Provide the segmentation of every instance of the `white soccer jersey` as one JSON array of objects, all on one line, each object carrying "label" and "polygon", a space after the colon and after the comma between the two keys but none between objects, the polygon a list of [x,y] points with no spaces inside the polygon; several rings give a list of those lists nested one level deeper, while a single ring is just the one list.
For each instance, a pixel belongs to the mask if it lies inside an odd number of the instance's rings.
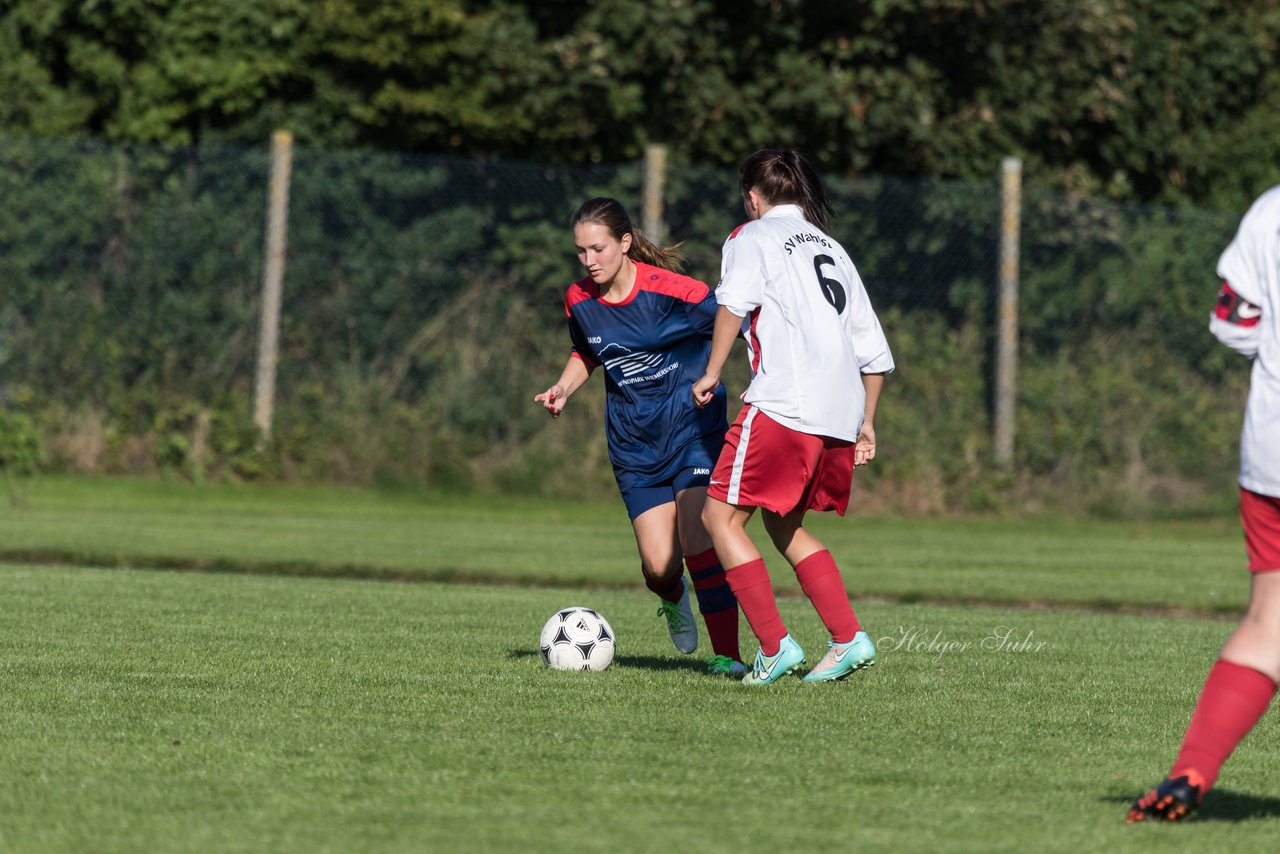
[{"label": "white soccer jersey", "polygon": [[1216,314],[1211,318],[1210,328],[1221,341],[1254,358],[1241,443],[1241,465],[1239,481],[1244,488],[1264,495],[1280,497],[1280,185],[1263,194],[1246,213],[1235,237],[1220,258],[1217,271],[1234,292],[1261,311],[1258,315],[1253,308],[1227,319]]},{"label": "white soccer jersey", "polygon": [[717,303],[741,318],[754,378],[741,398],[796,431],[855,442],[864,418],[865,396],[861,373],[887,373],[895,368],[890,349],[861,280],[846,252],[834,239],[806,220],[797,204],[775,205],[759,219],[743,225],[725,241],[722,258],[722,277],[716,292]]}]

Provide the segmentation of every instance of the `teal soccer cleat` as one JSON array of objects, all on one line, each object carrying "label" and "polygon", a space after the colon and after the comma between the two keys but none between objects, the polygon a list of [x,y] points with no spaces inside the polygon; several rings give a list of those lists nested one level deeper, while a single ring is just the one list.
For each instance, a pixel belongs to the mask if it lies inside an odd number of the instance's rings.
[{"label": "teal soccer cleat", "polygon": [[805,654],[799,644],[788,634],[781,641],[778,653],[773,656],[765,656],[762,650],[757,651],[753,668],[742,680],[742,684],[752,686],[767,685],[792,672],[805,662]]},{"label": "teal soccer cleat", "polygon": [[815,667],[802,678],[804,682],[811,683],[842,680],[857,670],[874,665],[876,656],[876,650],[868,635],[860,630],[848,644],[828,643],[828,651]]}]

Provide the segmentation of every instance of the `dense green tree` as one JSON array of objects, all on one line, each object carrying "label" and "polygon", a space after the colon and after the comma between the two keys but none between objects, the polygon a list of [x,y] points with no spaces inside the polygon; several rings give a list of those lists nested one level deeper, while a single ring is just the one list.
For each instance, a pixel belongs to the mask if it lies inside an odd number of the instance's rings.
[{"label": "dense green tree", "polygon": [[574,3],[519,0],[125,0],[5,0],[0,12],[0,132],[41,137],[89,135],[124,141],[261,144],[270,128],[287,124],[306,146],[372,148],[569,163],[621,162],[636,158],[648,141],[666,142],[685,162],[725,167],[760,145],[801,145],[830,173],[988,177],[1001,156],[1019,153],[1037,179],[1086,195],[1236,208],[1280,173],[1280,1],[1202,0],[589,0]]},{"label": "dense green tree", "polygon": [[0,110],[0,126],[9,131],[48,136],[83,134],[116,140],[192,144],[243,125],[252,126],[262,113],[285,116],[279,107],[297,93],[310,5],[303,0],[263,0],[251,4],[227,0],[33,0],[12,0],[0,18],[0,76],[5,94]]}]

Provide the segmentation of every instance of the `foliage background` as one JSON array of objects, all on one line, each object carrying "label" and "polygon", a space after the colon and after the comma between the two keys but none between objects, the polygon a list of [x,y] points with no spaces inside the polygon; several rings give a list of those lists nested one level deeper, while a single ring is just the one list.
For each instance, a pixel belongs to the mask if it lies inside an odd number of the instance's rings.
[{"label": "foliage background", "polygon": [[[593,0],[584,3],[435,0],[116,0],[1,0],[0,8],[0,461],[7,471],[170,472],[183,477],[421,483],[606,497],[613,492],[599,423],[602,388],[594,382],[554,426],[529,401],[556,376],[564,351],[560,293],[576,274],[565,220],[584,196],[609,193],[639,208],[642,147],[656,141],[671,147],[666,219],[672,240],[687,240],[691,275],[716,280],[719,243],[738,218],[733,165],[761,145],[798,145],[816,161],[837,201],[836,235],[849,247],[883,316],[899,363],[880,420],[884,463],[862,476],[863,504],[921,512],[1054,507],[1108,513],[1180,512],[1229,505],[1246,365],[1212,344],[1203,326],[1217,284],[1212,269],[1248,200],[1280,178],[1280,3],[1194,0],[877,0],[821,3],[792,0]],[[1021,374],[1015,475],[993,472],[988,437],[999,160],[1011,154],[1024,158]],[[279,126],[296,133],[279,404],[274,442],[260,449],[249,415],[267,165],[264,141]]]},{"label": "foliage background", "polygon": [[[568,350],[561,306],[564,286],[578,276],[566,220],[581,199],[598,193],[637,199],[642,179],[640,166],[572,167],[412,155],[299,150],[295,157],[276,425],[272,443],[259,449],[249,410],[255,350],[266,164],[262,150],[11,141],[0,143],[0,176],[8,203],[0,214],[0,277],[10,283],[0,320],[0,375],[11,423],[24,418],[27,467],[92,472],[171,472],[182,476],[413,483],[606,498],[613,491],[601,426],[603,383],[592,382],[554,423],[530,399],[556,377]],[[1048,191],[1029,191],[1024,214],[1022,343],[1016,476],[997,475],[989,465],[992,294],[999,236],[997,182],[832,178],[830,187],[840,213],[833,231],[857,259],[899,361],[879,423],[884,457],[862,477],[863,490],[901,510],[929,512],[1051,506],[1114,512],[1211,505],[1228,493],[1247,371],[1245,361],[1214,345],[1205,328],[1215,288],[1212,267],[1236,224],[1236,216],[1077,199]],[[718,275],[718,240],[737,223],[733,173],[688,167],[671,172],[667,221],[674,240],[689,237],[689,273],[714,283]],[[735,359],[734,393],[745,385],[745,360]]]},{"label": "foliage background", "polygon": [[0,14],[0,133],[56,138],[70,136],[173,145],[260,144],[275,127],[288,127],[310,148],[360,148],[582,164],[632,162],[649,142],[668,143],[677,159],[700,166],[734,166],[746,152],[767,145],[802,146],[825,173],[985,179],[1002,156],[1018,154],[1041,183],[1091,196],[1237,210],[1280,175],[1280,4],[1275,0],[707,0],[599,0],[540,2],[529,0],[125,0],[3,0]]}]

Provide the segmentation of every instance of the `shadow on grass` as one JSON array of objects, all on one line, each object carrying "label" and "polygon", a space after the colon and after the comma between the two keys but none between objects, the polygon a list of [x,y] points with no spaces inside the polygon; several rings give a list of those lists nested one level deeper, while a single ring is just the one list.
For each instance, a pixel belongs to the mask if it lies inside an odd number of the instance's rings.
[{"label": "shadow on grass", "polygon": [[[615,665],[628,668],[639,668],[660,671],[692,670],[700,673],[705,671],[706,665],[704,661],[695,657],[684,659],[678,659],[654,656],[640,656],[618,655],[612,660]],[[508,649],[508,656],[513,659],[536,658],[541,654],[536,650],[519,649]]]},{"label": "shadow on grass", "polygon": [[621,666],[663,671],[680,670],[691,670],[702,672],[707,668],[704,660],[695,658],[691,659],[679,659],[651,656],[624,656],[615,656],[614,662]]},{"label": "shadow on grass", "polygon": [[[1259,796],[1215,787],[1206,795],[1203,804],[1186,820],[1197,822],[1228,822],[1235,823],[1254,820],[1280,818],[1280,798],[1268,796]],[[1100,800],[1122,804],[1127,808],[1143,793],[1135,793],[1128,795],[1111,795],[1100,798]]]}]

